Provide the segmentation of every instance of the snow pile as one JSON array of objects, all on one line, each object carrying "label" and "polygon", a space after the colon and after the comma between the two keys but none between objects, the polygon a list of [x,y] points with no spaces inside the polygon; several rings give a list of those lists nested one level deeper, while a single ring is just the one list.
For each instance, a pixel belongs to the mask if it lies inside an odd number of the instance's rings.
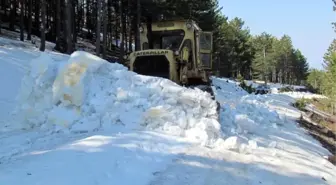
[{"label": "snow pile", "polygon": [[111,64],[100,58],[82,51],[77,51],[71,55],[69,60],[56,62],[45,53],[31,62],[31,69],[22,80],[21,91],[18,98],[18,106],[14,114],[11,127],[29,129],[38,127],[53,132],[87,132],[112,128],[116,125],[123,125],[128,128],[135,129],[141,125],[150,129],[188,138],[206,145],[220,137],[220,125],[216,119],[216,103],[211,98],[209,94],[198,89],[194,90],[181,87],[166,79],[142,76],[129,71],[123,66],[119,64]]},{"label": "snow pile", "polygon": [[239,86],[239,82],[234,81],[226,78],[221,78],[211,77],[212,83],[219,92],[221,92],[222,97],[225,96],[225,99],[231,99],[231,98],[243,96],[248,94],[244,89]]},{"label": "snow pile", "polygon": [[245,80],[245,82],[249,87],[250,85],[254,88],[256,88],[262,83],[257,83],[251,80]]},{"label": "snow pile", "polygon": [[291,143],[282,144],[286,141],[288,141],[288,133],[294,131],[298,134],[297,138],[292,138],[295,142],[304,143],[308,140],[312,140],[311,143],[320,147],[319,149],[323,155],[327,155],[329,152],[322,147],[318,142],[307,135],[298,128],[294,120],[300,118],[300,111],[291,106],[295,99],[285,94],[275,94],[261,95],[249,94],[241,90],[239,86],[232,82],[216,78],[213,78],[213,82],[215,90],[216,98],[221,104],[221,116],[220,114],[222,132],[224,136],[223,140],[218,140],[217,145],[218,149],[222,149],[224,148],[242,153],[249,153],[257,148],[270,148],[279,147],[283,145],[291,145]]},{"label": "snow pile", "polygon": [[[29,64],[30,60],[39,56],[39,50],[32,44],[28,42],[23,42],[15,40],[7,39],[3,37],[0,37],[0,73],[2,78],[0,78],[0,85],[3,89],[0,94],[0,132],[3,125],[5,125],[15,107],[15,102],[16,96],[20,90],[20,84],[25,74],[30,68]],[[66,60],[69,56],[49,51],[45,51],[55,60]],[[5,30],[2,31],[6,32]]]},{"label": "snow pile", "polygon": [[[233,81],[213,78],[216,98],[222,105],[221,126],[213,120],[214,102],[210,100],[209,95],[197,90],[188,90],[166,80],[137,75],[116,64],[109,64],[94,56],[79,52],[74,53],[69,61],[62,60],[58,62],[49,55],[42,54],[36,49],[23,49],[6,44],[2,47],[0,37],[0,63],[7,80],[0,81],[5,88],[2,92],[0,100],[16,94],[17,90],[16,86],[25,72],[31,69],[22,80],[22,89],[15,114],[12,118],[9,126],[28,129],[36,128],[28,131],[20,130],[13,132],[0,133],[0,184],[9,184],[14,185],[27,184],[71,185],[76,181],[80,184],[150,184],[219,184],[223,182],[234,185],[251,184],[336,184],[335,167],[323,157],[329,154],[321,145],[295,124],[291,117],[298,118],[301,113],[289,104],[296,99],[284,94],[274,94],[260,95],[248,94]],[[179,136],[185,136],[191,139],[199,136],[198,141],[210,141],[222,134],[223,139],[219,139],[214,143],[216,147],[205,147],[186,142],[184,138],[158,133],[159,130]],[[55,131],[66,132],[88,132],[84,134],[50,133]],[[29,67],[25,64],[31,59],[38,56]],[[157,131],[148,131],[141,126]],[[88,131],[100,130],[98,133]]]},{"label": "snow pile", "polygon": [[[325,182],[332,184],[336,183],[334,173],[335,167],[322,156],[330,156],[332,154],[326,149],[316,140],[296,124],[295,120],[300,117],[300,111],[290,105],[296,99],[284,94],[273,94],[261,95],[238,93],[234,93],[234,83],[230,83],[222,80],[214,80],[216,98],[221,104],[221,127],[223,135],[223,139],[218,139],[216,143],[214,149],[219,152],[227,150],[235,153],[229,157],[225,157],[228,161],[237,156],[241,157],[239,161],[248,160],[248,167],[235,167],[235,169],[243,169],[245,175],[246,168],[254,178],[258,172],[253,170],[253,164],[261,164],[273,174],[282,174],[278,182],[282,181],[282,184],[301,184],[305,181],[300,182],[295,180],[294,176],[308,177],[317,181],[310,184],[325,184]],[[264,179],[257,181],[251,180],[251,184],[255,183],[270,184],[274,183],[273,175],[269,175],[265,178],[272,178],[272,182]],[[289,182],[285,182],[284,176],[290,177]],[[238,173],[234,170],[234,174]],[[231,184],[237,184],[236,182]]]},{"label": "snow pile", "polygon": [[[266,83],[263,81],[259,81],[245,80],[245,83],[249,86],[250,84],[253,88],[257,88],[260,85],[262,85]],[[277,83],[272,83],[268,82],[267,85],[271,88],[273,88],[278,89],[283,87],[287,85],[283,84]]]},{"label": "snow pile", "polygon": [[[287,84],[275,83],[267,82],[267,85],[271,88],[279,89],[285,87],[290,87],[294,89],[295,90],[303,89],[307,88],[305,86],[291,85]],[[252,85],[253,88],[255,88],[259,86],[260,85],[266,84],[265,83],[265,81],[255,80],[251,81],[253,80],[245,80],[245,83],[248,85]]]},{"label": "snow pile", "polygon": [[277,94],[279,92],[278,88],[273,87],[271,88],[270,89],[272,94]]},{"label": "snow pile", "polygon": [[221,139],[217,141],[216,146],[220,149],[227,149],[244,153],[251,149],[257,148],[258,145],[251,135],[263,135],[265,131],[261,128],[275,127],[283,122],[278,114],[274,111],[270,111],[267,106],[267,105],[259,101],[263,100],[262,96],[250,95],[235,82],[224,78],[211,78],[215,89],[216,100],[221,103],[221,116],[220,114],[222,132],[224,136],[224,140]]},{"label": "snow pile", "polygon": [[222,112],[221,116],[222,122],[222,128],[224,132],[228,135],[235,135],[264,134],[264,128],[266,129],[270,127],[276,128],[285,121],[281,119],[279,115],[276,111],[269,110],[269,108],[266,104],[259,100],[257,96],[254,97],[250,96],[244,96],[235,102],[232,102],[232,99],[225,102],[221,101],[222,103]]},{"label": "snow pile", "polygon": [[284,92],[280,94],[282,94],[287,95],[296,99],[304,98],[308,99],[319,98],[323,99],[321,98],[327,98],[326,96],[318,94],[316,94],[308,92]]},{"label": "snow pile", "polygon": [[[293,85],[287,84],[275,83],[267,82],[267,85],[271,88],[269,89],[278,90],[282,88],[290,88],[294,91],[298,91],[307,90],[307,87],[302,85]],[[261,85],[265,84],[265,81],[253,80],[254,81],[250,80],[245,80],[245,83],[248,85],[252,85],[253,88],[257,88],[260,84]],[[276,93],[278,92],[273,92]]]}]

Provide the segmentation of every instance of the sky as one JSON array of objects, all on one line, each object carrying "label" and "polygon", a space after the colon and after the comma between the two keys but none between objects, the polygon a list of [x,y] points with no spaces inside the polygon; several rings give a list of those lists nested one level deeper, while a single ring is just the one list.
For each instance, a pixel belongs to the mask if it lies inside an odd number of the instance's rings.
[{"label": "sky", "polygon": [[259,34],[265,31],[266,32],[279,38],[280,37],[285,34],[289,35],[292,39],[293,46],[301,51],[306,58],[311,68],[315,68],[322,69],[323,56],[334,38],[336,38],[336,34],[333,30],[331,23],[332,22],[336,21],[336,12],[332,11],[333,4],[332,0],[251,0],[219,0],[219,5],[223,7],[222,12],[230,20],[236,17],[242,18],[245,22],[245,26],[249,27],[251,34]]}]

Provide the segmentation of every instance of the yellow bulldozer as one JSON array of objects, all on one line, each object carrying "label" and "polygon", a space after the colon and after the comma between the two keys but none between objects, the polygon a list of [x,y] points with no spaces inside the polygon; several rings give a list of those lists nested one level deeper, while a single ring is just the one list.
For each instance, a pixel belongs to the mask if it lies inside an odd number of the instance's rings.
[{"label": "yellow bulldozer", "polygon": [[[132,52],[129,56],[129,64],[130,70],[143,75],[156,76],[169,79],[181,85],[189,86],[196,85],[206,85],[210,83],[209,76],[212,66],[212,32],[203,32],[193,20],[175,20],[173,21],[163,21],[153,22],[151,33],[148,32],[146,26],[142,24],[140,27],[140,51]],[[151,41],[148,40],[150,33]]]},{"label": "yellow bulldozer", "polygon": [[[164,20],[162,21],[152,22],[150,32],[147,28],[146,24],[141,24],[139,29],[140,33],[140,50],[133,52],[127,57],[130,70],[139,74],[144,75],[167,78],[180,85],[188,87],[195,87],[208,92],[214,97],[213,90],[212,92],[210,75],[212,67],[212,57],[213,41],[212,32],[203,32],[196,22],[192,20]],[[218,106],[219,111],[219,103]]]}]

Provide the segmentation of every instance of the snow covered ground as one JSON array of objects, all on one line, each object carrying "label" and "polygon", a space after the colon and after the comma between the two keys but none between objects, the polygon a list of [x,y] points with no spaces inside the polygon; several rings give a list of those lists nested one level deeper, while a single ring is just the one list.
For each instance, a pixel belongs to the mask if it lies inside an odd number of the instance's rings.
[{"label": "snow covered ground", "polygon": [[[283,92],[279,93],[278,90],[279,89],[285,87],[290,87],[294,89],[305,89],[306,87],[304,86],[292,85],[276,83],[267,83],[267,84],[271,90],[271,93],[276,94],[282,94],[287,95],[296,99],[304,98],[308,99],[317,98],[327,98],[326,96],[318,94],[316,94],[308,92]],[[264,84],[264,81],[258,81],[254,82],[250,80],[245,80],[246,84],[248,85],[252,85],[253,88],[257,88],[260,84]],[[236,82],[234,83],[238,84],[240,83]],[[230,81],[233,82],[235,81]]]},{"label": "snow covered ground", "polygon": [[294,98],[297,99],[303,98],[308,99],[318,98],[320,99],[327,98],[327,97],[323,95],[317,94],[306,92],[284,92],[280,94],[284,94]]},{"label": "snow covered ground", "polygon": [[[305,86],[295,85],[284,84],[278,83],[272,83],[268,82],[267,85],[271,88],[277,88],[277,89],[285,87],[290,87],[294,89],[302,89],[306,88]],[[252,85],[253,88],[255,88],[259,86],[260,84],[264,84],[266,82],[262,81],[258,81],[246,80],[245,81],[247,85]]]},{"label": "snow covered ground", "polygon": [[80,184],[85,185],[100,184],[142,184],[146,185],[171,184],[238,184],[336,184],[335,166],[322,157],[330,153],[293,121],[300,116],[300,112],[289,105],[296,99],[285,94],[249,95],[232,81],[217,78],[213,79],[216,98],[221,104],[220,123],[215,118],[216,103],[210,99],[210,95],[201,91],[183,88],[167,80],[139,75],[128,71],[121,65],[107,63],[99,58],[84,52],[77,52],[69,56],[62,55],[51,52],[41,53],[28,45],[20,46],[20,42],[1,38],[0,43],[1,87],[7,86],[6,90],[1,90],[0,151],[0,185],[38,184],[61,185]]}]

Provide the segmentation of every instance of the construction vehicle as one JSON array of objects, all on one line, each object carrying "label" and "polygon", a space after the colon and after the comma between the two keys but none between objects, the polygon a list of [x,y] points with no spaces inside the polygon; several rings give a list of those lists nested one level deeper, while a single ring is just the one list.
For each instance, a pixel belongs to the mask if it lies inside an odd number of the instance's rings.
[{"label": "construction vehicle", "polygon": [[[213,91],[211,87],[211,82],[210,75],[212,67],[212,32],[208,32],[202,31],[195,21],[191,20],[164,20],[151,23],[151,30],[148,30],[146,24],[141,24],[139,29],[140,33],[140,51],[131,52],[128,58],[128,63],[130,70],[139,74],[166,78],[180,85],[188,87],[195,87],[208,92],[214,97]],[[219,110],[219,102],[218,105],[218,112]]]}]

